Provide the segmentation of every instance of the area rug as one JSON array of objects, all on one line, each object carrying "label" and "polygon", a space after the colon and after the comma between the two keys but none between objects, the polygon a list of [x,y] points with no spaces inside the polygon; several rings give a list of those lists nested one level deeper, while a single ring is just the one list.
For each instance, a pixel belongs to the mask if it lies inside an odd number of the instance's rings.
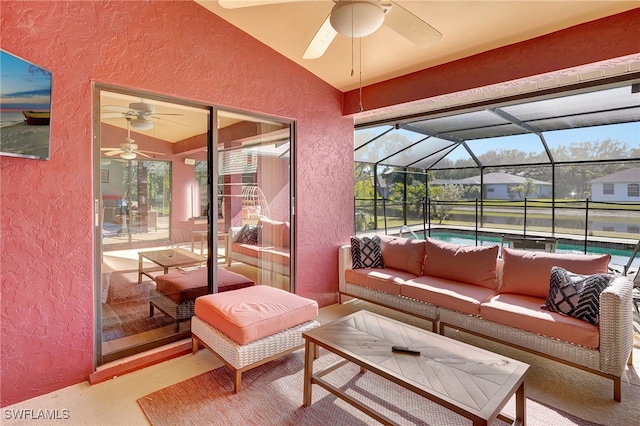
[{"label": "area rug", "polygon": [[[242,377],[242,392],[233,394],[233,375],[228,368],[222,367],[147,395],[137,401],[152,426],[173,425],[341,425],[375,425],[376,421],[318,386],[313,385],[313,404],[302,408],[303,376],[303,351],[298,351],[244,373]],[[399,424],[406,425],[470,425],[471,421],[372,373],[359,374],[359,368],[352,363],[326,375],[325,379],[351,396],[375,409]],[[596,425],[531,399],[527,399],[527,420],[529,425]],[[315,363],[315,369],[321,369],[337,361],[337,356],[321,350],[321,356]],[[515,411],[515,401],[513,397],[502,412],[513,417]],[[506,425],[501,420],[495,420],[491,425]]]},{"label": "area rug", "polygon": [[169,317],[156,309],[154,317],[150,317],[149,300],[149,291],[155,286],[151,280],[146,279],[139,283],[137,271],[129,271],[127,272],[115,272],[110,274],[109,290],[106,304],[102,304],[102,341],[108,341],[144,332],[169,325],[175,322]]}]

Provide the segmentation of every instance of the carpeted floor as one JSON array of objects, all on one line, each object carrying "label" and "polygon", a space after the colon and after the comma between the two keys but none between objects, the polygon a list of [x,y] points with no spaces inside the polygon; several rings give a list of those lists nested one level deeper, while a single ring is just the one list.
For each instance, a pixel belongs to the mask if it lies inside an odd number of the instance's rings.
[{"label": "carpeted floor", "polygon": [[[244,373],[242,381],[243,391],[237,394],[233,394],[233,376],[228,368],[222,367],[158,391],[139,399],[138,403],[151,424],[155,426],[183,424],[200,425],[362,425],[378,424],[373,419],[317,386],[313,386],[313,405],[302,408],[303,366],[303,350],[294,353]],[[324,377],[335,386],[339,387],[358,400],[364,402],[400,424],[413,425],[469,425],[469,420],[372,373],[359,374],[358,366],[350,364]],[[590,425],[594,424],[529,398],[527,402],[527,420],[529,425]],[[336,361],[338,357],[323,350],[319,359],[315,361],[315,368],[320,369]],[[516,410],[513,397],[502,412],[512,416]],[[507,424],[496,419],[492,425]]]},{"label": "carpeted floor", "polygon": [[153,282],[145,277],[139,285],[137,271],[110,272],[108,295],[105,302],[102,306],[102,341],[108,341],[144,332],[169,325],[174,323],[170,317],[157,311],[153,317],[149,317],[149,292],[154,286]]}]

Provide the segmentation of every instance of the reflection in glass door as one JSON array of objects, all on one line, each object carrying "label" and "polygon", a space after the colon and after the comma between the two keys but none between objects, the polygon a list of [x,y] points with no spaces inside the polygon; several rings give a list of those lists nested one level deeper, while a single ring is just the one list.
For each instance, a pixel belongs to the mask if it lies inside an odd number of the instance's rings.
[{"label": "reflection in glass door", "polygon": [[226,112],[219,110],[218,115],[220,123],[229,122],[228,126],[220,128],[218,134],[218,204],[220,212],[218,216],[218,237],[226,247],[224,254],[226,268],[252,278],[256,283],[293,291],[294,287],[292,282],[293,250],[292,232],[293,222],[291,212],[291,124]]},{"label": "reflection in glass door", "polygon": [[189,337],[193,300],[182,300],[184,293],[181,287],[186,277],[201,282],[200,288],[206,295],[209,273],[207,266],[208,245],[194,247],[193,236],[198,233],[207,237],[207,217],[194,210],[194,201],[190,190],[199,184],[193,164],[196,159],[207,159],[209,108],[189,106],[148,95],[97,88],[96,99],[101,100],[95,114],[100,117],[94,132],[97,136],[96,181],[94,185],[96,212],[96,276],[100,278],[96,286],[96,310],[98,314],[96,326],[97,365]]}]

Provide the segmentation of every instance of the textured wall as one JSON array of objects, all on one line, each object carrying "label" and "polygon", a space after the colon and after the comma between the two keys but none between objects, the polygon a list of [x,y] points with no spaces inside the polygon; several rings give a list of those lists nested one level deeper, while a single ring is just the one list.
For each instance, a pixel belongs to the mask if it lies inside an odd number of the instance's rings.
[{"label": "textured wall", "polygon": [[341,93],[193,2],[37,1],[4,1],[0,2],[1,48],[53,71],[52,137],[51,160],[45,161],[0,157],[1,240],[0,245],[2,406],[86,380],[93,369],[94,320],[92,195],[92,82],[111,84],[218,105],[244,109],[296,120],[297,132],[298,293],[318,299],[323,305],[337,300],[337,246],[347,240],[353,229],[352,208],[353,122],[341,115]]}]

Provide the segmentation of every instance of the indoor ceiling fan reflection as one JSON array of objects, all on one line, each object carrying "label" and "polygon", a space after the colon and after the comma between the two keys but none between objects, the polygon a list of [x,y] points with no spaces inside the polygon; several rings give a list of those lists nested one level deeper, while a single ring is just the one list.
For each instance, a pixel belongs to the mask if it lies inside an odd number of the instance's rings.
[{"label": "indoor ceiling fan reflection", "polygon": [[162,116],[172,116],[185,115],[180,113],[157,113],[155,106],[140,99],[140,101],[131,103],[126,107],[115,105],[111,105],[105,106],[102,114],[102,118],[119,118],[123,117],[129,120],[129,124],[134,130],[143,131],[152,129],[155,126],[153,120],[163,120],[177,125],[188,126],[185,124],[161,117]]},{"label": "indoor ceiling fan reflection", "polygon": [[[397,3],[390,0],[333,0],[335,4],[309,44],[303,55],[303,59],[316,59],[322,57],[338,34],[351,38],[364,37],[373,33],[384,25],[419,47],[426,47],[435,43],[440,40],[442,34],[422,19]],[[301,0],[217,0],[220,6],[228,9],[258,6],[270,4],[297,2]]]},{"label": "indoor ceiling fan reflection", "polygon": [[163,153],[151,151],[141,150],[138,149],[138,145],[133,142],[135,142],[130,136],[130,130],[132,118],[126,116],[127,122],[127,138],[125,138],[125,143],[121,144],[119,148],[101,148],[101,151],[107,151],[103,154],[108,157],[119,155],[121,159],[129,160],[133,160],[139,155],[148,158],[152,158],[152,155],[164,155]]}]

